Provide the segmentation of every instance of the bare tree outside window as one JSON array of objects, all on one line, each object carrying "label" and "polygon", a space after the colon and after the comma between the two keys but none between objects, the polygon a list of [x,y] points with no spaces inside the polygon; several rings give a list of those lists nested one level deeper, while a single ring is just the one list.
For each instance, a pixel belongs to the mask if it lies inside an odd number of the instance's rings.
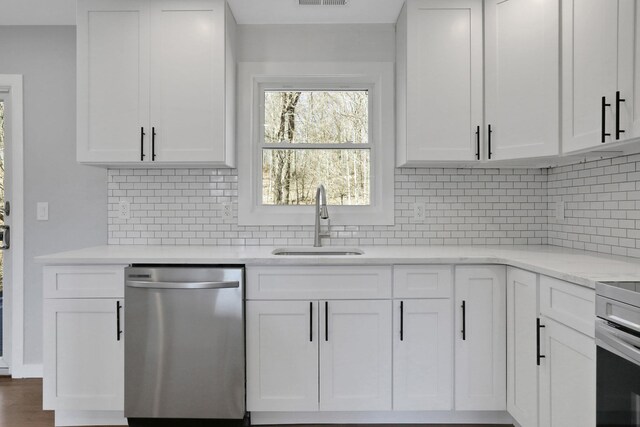
[{"label": "bare tree outside window", "polygon": [[262,182],[263,186],[262,201],[263,205],[309,205],[315,203],[315,189],[321,183],[326,185],[328,202],[332,205],[370,205],[370,158],[371,146],[369,142],[369,95],[367,90],[317,90],[295,91],[267,90],[264,94],[264,140],[262,146]]}]

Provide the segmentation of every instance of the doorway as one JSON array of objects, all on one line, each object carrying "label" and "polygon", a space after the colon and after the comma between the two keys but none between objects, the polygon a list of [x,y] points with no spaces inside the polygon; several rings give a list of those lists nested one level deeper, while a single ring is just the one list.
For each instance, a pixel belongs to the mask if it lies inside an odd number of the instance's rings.
[{"label": "doorway", "polygon": [[[5,227],[5,221],[5,193],[4,186],[5,184],[5,108],[8,106],[6,101],[0,97],[0,227]],[[4,261],[4,250],[0,250],[0,368],[8,368],[4,356],[4,336],[3,329],[6,322],[4,320]],[[3,240],[7,239],[3,230]]]},{"label": "doorway", "polygon": [[0,75],[0,375],[10,374],[15,377],[26,377],[24,366],[23,343],[24,320],[23,315],[23,238],[23,144],[22,75]]}]

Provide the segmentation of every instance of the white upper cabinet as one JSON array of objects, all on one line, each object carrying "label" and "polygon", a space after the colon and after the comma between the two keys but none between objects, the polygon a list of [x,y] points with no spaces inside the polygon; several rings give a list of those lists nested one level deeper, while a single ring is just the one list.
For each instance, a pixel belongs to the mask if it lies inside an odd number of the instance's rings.
[{"label": "white upper cabinet", "polygon": [[497,265],[467,266],[455,267],[455,300],[456,304],[455,337],[455,410],[492,410],[501,411],[506,410],[506,277],[505,266]]},{"label": "white upper cabinet", "polygon": [[540,157],[560,154],[559,129],[560,124],[559,105],[559,81],[560,11],[559,0],[485,0],[484,23],[485,45],[485,115],[487,148],[486,159],[496,160]]},{"label": "white upper cabinet", "polygon": [[150,75],[151,121],[152,132],[155,132],[155,162],[190,162],[199,160],[224,165],[227,147],[225,143],[225,85],[220,83],[225,81],[225,38],[223,32],[225,28],[225,3],[206,0],[189,0],[185,1],[166,0],[155,2],[151,12],[151,71]]},{"label": "white upper cabinet", "polygon": [[150,166],[154,164],[233,166],[235,161],[234,144],[234,110],[235,60],[233,56],[235,21],[224,0],[136,0],[132,1],[80,0],[78,4],[78,134],[77,157],[79,162],[104,165]]},{"label": "white upper cabinet", "polygon": [[480,131],[483,122],[482,0],[408,0],[400,15],[397,26],[397,84],[396,88],[397,106],[397,166],[408,166],[437,161],[472,161],[478,159]]},{"label": "white upper cabinet", "polygon": [[149,14],[148,1],[142,0],[79,0],[78,4],[77,27],[77,157],[79,162],[140,162],[142,150],[148,151],[142,129],[148,127],[149,117],[149,86],[148,82],[149,64],[148,52],[149,34]]},{"label": "white upper cabinet", "polygon": [[[604,143],[622,140],[637,136],[640,114],[634,110],[634,98],[639,94],[633,92],[634,81],[638,81],[638,62],[636,58],[638,51],[635,45],[636,0],[566,0],[562,2],[563,76],[563,153],[599,146]],[[625,102],[617,101],[617,91]]]}]

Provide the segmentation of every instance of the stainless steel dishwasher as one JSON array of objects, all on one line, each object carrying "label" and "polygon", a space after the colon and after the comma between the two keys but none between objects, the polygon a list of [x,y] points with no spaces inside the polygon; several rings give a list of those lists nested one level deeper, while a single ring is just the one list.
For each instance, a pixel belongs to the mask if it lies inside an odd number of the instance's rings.
[{"label": "stainless steel dishwasher", "polygon": [[125,415],[132,426],[181,425],[242,425],[245,414],[244,313],[244,267],[164,266],[135,265],[126,268],[125,307]]}]

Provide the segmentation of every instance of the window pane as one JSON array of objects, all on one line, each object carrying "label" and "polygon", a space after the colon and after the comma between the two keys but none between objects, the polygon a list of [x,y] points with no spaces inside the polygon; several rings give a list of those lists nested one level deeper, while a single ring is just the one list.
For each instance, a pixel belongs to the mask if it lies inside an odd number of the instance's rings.
[{"label": "window pane", "polygon": [[275,91],[265,91],[264,103],[265,107],[264,116],[265,143],[280,143],[315,144],[326,143],[330,144],[343,143],[368,143],[368,90],[341,91]]},{"label": "window pane", "polygon": [[327,202],[331,205],[370,205],[370,150],[363,149],[263,149],[263,194],[262,199],[264,205],[310,205],[315,203],[315,194],[318,184],[324,184],[327,192]]}]

